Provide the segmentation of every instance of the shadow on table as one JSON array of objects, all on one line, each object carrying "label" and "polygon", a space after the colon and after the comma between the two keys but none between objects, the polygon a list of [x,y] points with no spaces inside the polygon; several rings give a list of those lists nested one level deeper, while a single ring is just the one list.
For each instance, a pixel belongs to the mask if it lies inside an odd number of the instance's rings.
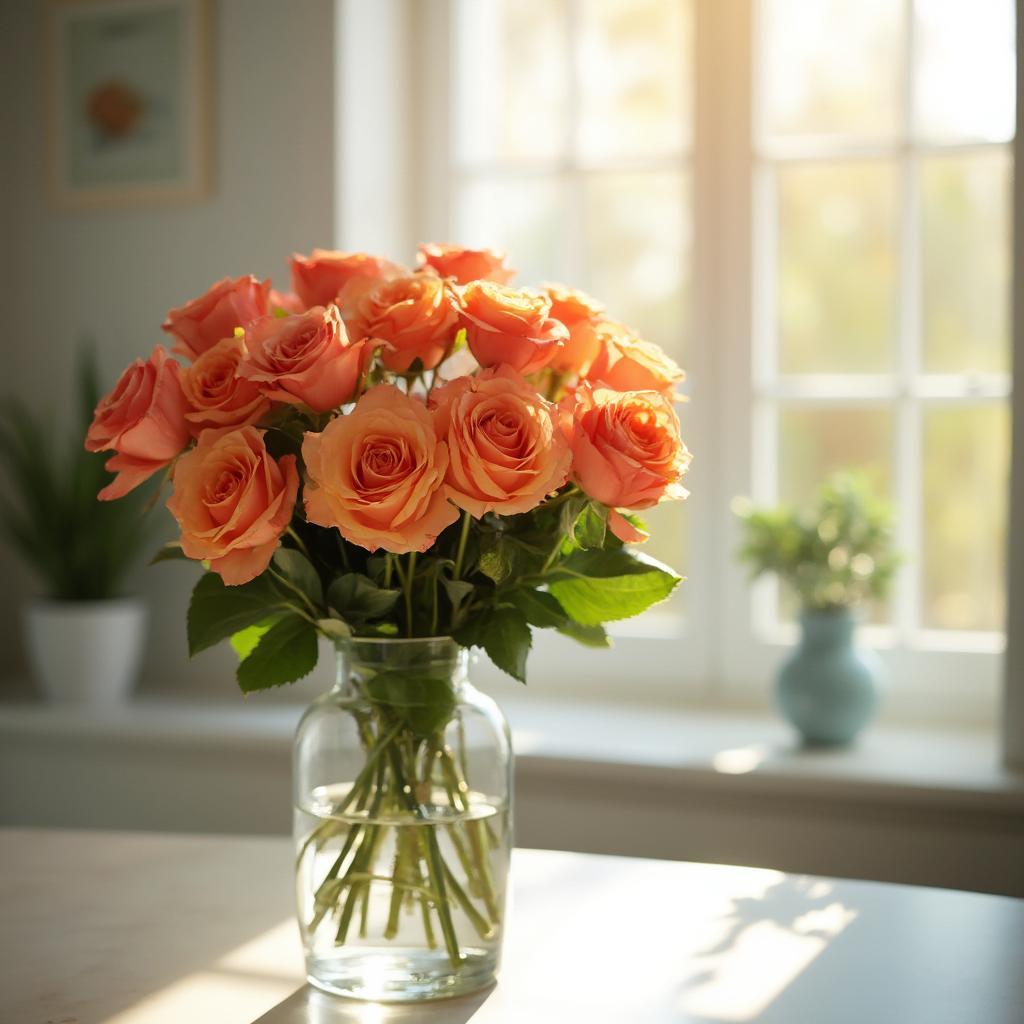
[{"label": "shadow on table", "polygon": [[465,1024],[470,1021],[494,990],[494,985],[468,996],[409,1004],[387,1004],[355,1001],[327,995],[307,985],[257,1020],[254,1024],[413,1024]]}]

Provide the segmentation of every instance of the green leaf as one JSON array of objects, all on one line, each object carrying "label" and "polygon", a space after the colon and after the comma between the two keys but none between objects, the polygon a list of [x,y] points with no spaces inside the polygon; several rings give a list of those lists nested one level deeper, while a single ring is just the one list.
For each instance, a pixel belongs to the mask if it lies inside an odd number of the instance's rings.
[{"label": "green leaf", "polygon": [[274,553],[272,563],[274,568],[294,587],[307,597],[314,606],[319,607],[323,604],[323,591],[319,575],[309,559],[301,552],[293,548],[279,547]]},{"label": "green leaf", "polygon": [[589,502],[584,494],[573,494],[565,500],[561,507],[560,514],[560,530],[563,537],[570,538],[574,537],[577,520]]},{"label": "green leaf", "polygon": [[250,654],[240,664],[236,674],[240,688],[247,693],[293,682],[307,675],[316,665],[318,652],[317,633],[313,625],[300,616],[291,613],[279,620],[264,634]]},{"label": "green leaf", "polygon": [[162,562],[174,560],[182,560],[189,561],[188,557],[183,551],[179,542],[169,542],[161,547],[154,555],[147,564],[151,566]]},{"label": "green leaf", "polygon": [[585,646],[606,649],[612,646],[611,640],[603,626],[599,625],[592,625],[584,626],[567,618],[565,624],[558,627],[558,631]]},{"label": "green leaf", "polygon": [[590,500],[576,519],[573,535],[576,542],[580,547],[586,549],[603,547],[605,542],[609,512],[608,507]]},{"label": "green leaf", "polygon": [[499,584],[509,578],[514,570],[514,550],[510,542],[501,535],[487,534],[481,541],[481,549],[476,568],[494,582]]},{"label": "green leaf", "polygon": [[339,618],[330,617],[318,619],[317,624],[322,633],[336,643],[339,641],[347,639],[352,635],[351,630],[347,624]]},{"label": "green leaf", "polygon": [[505,595],[524,616],[529,624],[539,628],[560,628],[569,621],[564,609],[553,595],[544,591],[529,589],[516,589]]},{"label": "green leaf", "polygon": [[251,654],[262,638],[272,627],[276,619],[270,618],[263,622],[255,624],[237,632],[230,637],[230,643],[240,660],[244,660]]},{"label": "green leaf", "polygon": [[360,622],[375,618],[379,618],[389,613],[400,596],[400,591],[396,589],[386,589],[379,587],[367,576],[356,573],[347,573],[338,577],[330,584],[327,594],[327,604],[345,620],[351,622]]},{"label": "green leaf", "polygon": [[410,674],[400,670],[379,673],[364,684],[364,690],[370,699],[389,709],[417,736],[428,737],[439,731],[451,718],[456,705],[456,697],[449,678]]},{"label": "green leaf", "polygon": [[193,590],[187,617],[187,630],[190,655],[194,655],[248,627],[263,622],[276,610],[287,609],[287,601],[266,576],[260,576],[249,583],[238,586],[226,586],[218,574],[210,572],[201,577]]},{"label": "green leaf", "polygon": [[636,615],[668,597],[682,579],[671,570],[646,556],[623,549],[606,551],[583,551],[575,553],[553,572],[548,587],[572,620],[582,625],[591,626]]},{"label": "green leaf", "polygon": [[526,661],[531,645],[532,635],[524,613],[513,607],[498,607],[476,617],[464,627],[455,632],[454,637],[463,646],[481,646],[497,667],[519,681],[526,683]]},{"label": "green leaf", "polygon": [[452,607],[453,617],[457,617],[463,603],[474,591],[474,585],[464,580],[454,580],[441,575],[440,580],[446,592]]}]

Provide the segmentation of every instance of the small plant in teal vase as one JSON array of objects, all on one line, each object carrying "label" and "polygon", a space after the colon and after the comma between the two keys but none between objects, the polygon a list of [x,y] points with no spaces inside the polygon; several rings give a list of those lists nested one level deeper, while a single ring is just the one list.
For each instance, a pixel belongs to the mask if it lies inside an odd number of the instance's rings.
[{"label": "small plant in teal vase", "polygon": [[832,477],[821,487],[815,507],[800,510],[785,504],[774,508],[757,508],[748,499],[737,499],[733,507],[742,524],[743,540],[737,557],[751,568],[751,579],[773,572],[800,603],[801,640],[780,669],[777,685],[778,706],[808,744],[848,745],[872,718],[879,702],[881,670],[876,656],[854,646],[855,629],[866,605],[886,599],[901,559],[894,548],[892,507],[877,497],[863,477],[846,472]]}]

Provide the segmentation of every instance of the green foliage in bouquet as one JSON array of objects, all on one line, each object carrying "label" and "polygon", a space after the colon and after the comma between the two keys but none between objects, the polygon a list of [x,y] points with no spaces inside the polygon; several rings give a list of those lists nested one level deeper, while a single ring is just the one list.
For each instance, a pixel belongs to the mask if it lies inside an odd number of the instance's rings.
[{"label": "green foliage in bouquet", "polygon": [[474,523],[468,513],[442,534],[427,554],[372,554],[341,539],[336,531],[295,520],[266,572],[246,585],[226,586],[215,572],[204,574],[195,589],[187,618],[190,653],[194,654],[229,638],[239,656],[238,681],[244,692],[289,683],[311,672],[317,661],[317,638],[452,636],[463,646],[480,646],[500,669],[524,683],[533,629],[552,629],[590,647],[610,646],[604,623],[636,615],[669,596],[682,578],[664,565],[626,547],[607,527],[608,510],[570,485],[552,499],[529,512],[514,516],[486,515]]},{"label": "green foliage in bouquet", "polygon": [[112,478],[104,468],[105,456],[83,450],[81,439],[100,397],[94,351],[85,348],[80,355],[77,378],[78,412],[66,447],[54,435],[53,416],[33,409],[16,397],[7,397],[0,406],[0,463],[9,484],[0,498],[0,530],[7,541],[44,582],[48,598],[65,601],[92,601],[118,597],[126,574],[152,536],[144,517],[147,495],[140,489],[120,503],[97,502],[97,494]]},{"label": "green foliage in bouquet", "polygon": [[743,526],[744,540],[738,552],[739,559],[750,566],[752,578],[772,572],[792,588],[805,610],[832,611],[886,598],[901,557],[894,551],[891,508],[874,495],[862,477],[850,473],[834,475],[821,488],[816,506],[802,511],[788,506],[757,508],[743,498],[733,504]]}]

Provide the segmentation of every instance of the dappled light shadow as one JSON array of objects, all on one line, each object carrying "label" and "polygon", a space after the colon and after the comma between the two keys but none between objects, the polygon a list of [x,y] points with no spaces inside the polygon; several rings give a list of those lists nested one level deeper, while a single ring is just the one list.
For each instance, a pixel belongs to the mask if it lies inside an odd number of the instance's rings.
[{"label": "dappled light shadow", "polygon": [[760,894],[733,898],[718,939],[706,947],[695,950],[692,959],[693,974],[682,984],[678,1004],[682,1011],[702,1019],[726,1022],[753,1022],[829,945],[858,915],[834,895],[835,884],[821,879],[782,876]]}]

